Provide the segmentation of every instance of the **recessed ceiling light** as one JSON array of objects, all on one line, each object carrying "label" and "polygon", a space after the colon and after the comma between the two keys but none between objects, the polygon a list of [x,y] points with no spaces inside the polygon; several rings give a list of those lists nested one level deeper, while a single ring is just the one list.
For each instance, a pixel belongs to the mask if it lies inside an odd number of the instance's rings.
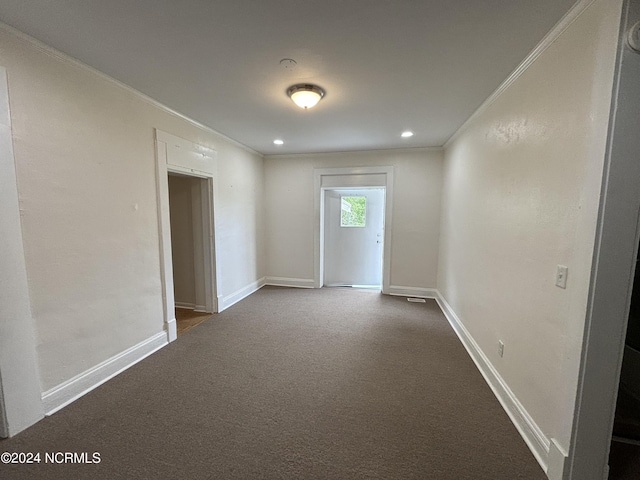
[{"label": "recessed ceiling light", "polygon": [[276,145],[283,145],[284,143],[284,141],[280,139],[276,139],[272,142]]},{"label": "recessed ceiling light", "polygon": [[408,138],[413,136],[415,134],[411,131],[405,131],[400,135],[404,138]]}]

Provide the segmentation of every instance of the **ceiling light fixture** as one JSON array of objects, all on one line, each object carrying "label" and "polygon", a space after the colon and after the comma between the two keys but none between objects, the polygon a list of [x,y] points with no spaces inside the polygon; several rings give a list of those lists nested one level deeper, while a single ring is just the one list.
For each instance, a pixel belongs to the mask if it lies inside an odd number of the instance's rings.
[{"label": "ceiling light fixture", "polygon": [[311,108],[317,104],[325,95],[325,91],[317,85],[309,84],[297,84],[287,88],[287,95],[291,98],[293,102],[301,108],[306,109]]},{"label": "ceiling light fixture", "polygon": [[405,131],[400,135],[404,138],[408,138],[413,136],[414,134],[413,132],[409,131]]},{"label": "ceiling light fixture", "polygon": [[280,139],[276,139],[272,142],[276,145],[283,145],[284,143],[284,141]]}]

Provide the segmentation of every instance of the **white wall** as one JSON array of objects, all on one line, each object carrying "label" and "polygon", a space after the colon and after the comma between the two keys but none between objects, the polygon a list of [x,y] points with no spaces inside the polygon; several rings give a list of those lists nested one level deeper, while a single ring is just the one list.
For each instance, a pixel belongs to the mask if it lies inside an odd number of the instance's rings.
[{"label": "white wall", "polygon": [[314,277],[314,168],[378,166],[394,166],[393,230],[392,237],[390,283],[396,286],[419,288],[435,288],[437,280],[441,185],[442,179],[442,151],[429,149],[405,149],[397,150],[300,155],[265,156],[265,220],[268,226],[266,237],[267,274],[271,276],[312,281]]},{"label": "white wall", "polygon": [[[494,102],[479,112],[445,149],[442,228],[438,288],[495,369],[546,437],[556,439],[560,447],[568,451],[572,422],[604,158],[621,1],[596,0]],[[554,286],[557,264],[569,266],[567,289]],[[498,356],[498,339],[505,343],[503,359]]]},{"label": "white wall", "polygon": [[261,200],[263,193],[263,157],[158,106],[100,74],[30,42],[4,28],[0,30],[0,65],[7,67],[19,198],[22,220],[26,266],[37,339],[37,354],[43,391],[47,391],[164,330],[159,264],[159,243],[156,189],[154,127],[217,150],[219,177],[215,220],[219,231],[219,269],[223,282],[218,286],[220,295],[227,295],[263,277],[263,224]]}]

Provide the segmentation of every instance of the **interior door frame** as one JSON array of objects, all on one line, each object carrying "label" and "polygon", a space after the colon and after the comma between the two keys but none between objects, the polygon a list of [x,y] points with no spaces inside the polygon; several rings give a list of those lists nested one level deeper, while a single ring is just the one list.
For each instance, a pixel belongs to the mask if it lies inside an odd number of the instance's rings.
[{"label": "interior door frame", "polygon": [[177,329],[175,315],[175,307],[169,202],[168,173],[174,173],[207,180],[201,184],[202,217],[201,215],[203,237],[202,242],[203,249],[206,311],[214,313],[218,313],[218,298],[217,294],[219,282],[218,264],[216,244],[215,212],[217,185],[217,152],[210,148],[186,140],[156,129],[156,165],[158,200],[158,222],[159,226],[160,270],[162,290],[164,323],[168,341],[174,341],[177,337]]},{"label": "interior door frame", "polygon": [[3,246],[0,252],[0,437],[12,436],[32,425],[44,417],[44,413],[36,347],[36,328],[32,313],[23,240],[18,190],[9,105],[9,95],[6,69],[0,66],[0,229],[3,239]]},{"label": "interior door frame", "polygon": [[384,231],[384,239],[382,269],[382,293],[388,294],[390,285],[391,247],[391,237],[393,221],[392,215],[393,207],[393,167],[387,166],[372,166],[370,167],[351,167],[314,169],[314,287],[319,288],[323,287],[324,270],[324,191],[328,189],[359,187],[372,187],[385,188]]}]

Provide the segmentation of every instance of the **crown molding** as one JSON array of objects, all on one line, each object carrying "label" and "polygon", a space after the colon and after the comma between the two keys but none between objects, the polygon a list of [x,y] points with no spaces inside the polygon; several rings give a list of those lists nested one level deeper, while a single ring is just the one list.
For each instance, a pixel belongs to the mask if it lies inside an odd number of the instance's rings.
[{"label": "crown molding", "polygon": [[541,41],[503,82],[475,111],[453,134],[441,147],[446,150],[465,130],[501,96],[503,92],[511,86],[519,77],[523,75],[542,53],[550,47],[564,32],[573,22],[579,18],[582,14],[595,0],[579,0],[544,37]]},{"label": "crown molding", "polygon": [[28,44],[47,55],[92,74],[124,90],[128,93],[136,97],[140,100],[156,108],[187,122],[197,128],[215,135],[221,139],[230,143],[250,153],[263,157],[264,155],[216,130],[189,117],[169,107],[126,84],[96,69],[79,60],[44,43],[7,24],[0,21],[0,31],[7,33]]},{"label": "crown molding", "polygon": [[321,156],[325,157],[349,155],[369,155],[373,153],[386,153],[390,154],[399,153],[439,152],[444,152],[444,147],[404,147],[400,148],[377,149],[367,150],[354,150],[334,151],[316,152],[294,153],[272,154],[265,154],[264,159],[280,159],[303,158],[313,158]]}]

